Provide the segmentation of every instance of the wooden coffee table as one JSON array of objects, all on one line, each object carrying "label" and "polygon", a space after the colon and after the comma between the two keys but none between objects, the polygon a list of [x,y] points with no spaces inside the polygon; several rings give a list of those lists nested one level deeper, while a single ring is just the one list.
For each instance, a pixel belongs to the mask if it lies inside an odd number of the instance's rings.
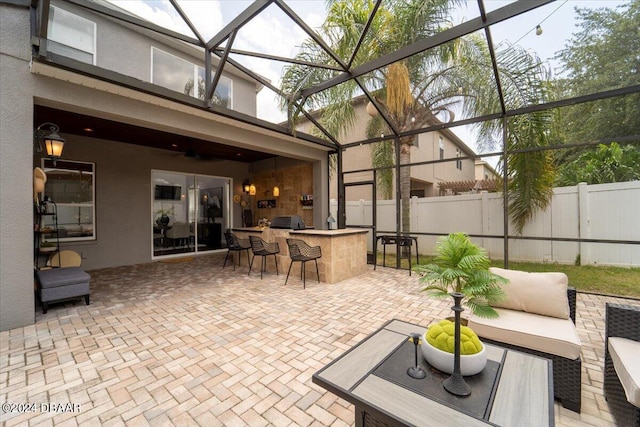
[{"label": "wooden coffee table", "polygon": [[381,425],[404,426],[484,426],[489,425],[512,426],[554,426],[554,418],[552,365],[550,360],[487,344],[488,366],[480,375],[465,378],[472,388],[471,397],[459,397],[451,395],[442,388],[441,382],[449,376],[429,367],[418,348],[420,362],[428,374],[427,378],[419,380],[408,377],[405,370],[413,364],[414,359],[408,337],[411,332],[424,332],[425,327],[394,319],[313,375],[312,381],[355,405],[355,426]]}]

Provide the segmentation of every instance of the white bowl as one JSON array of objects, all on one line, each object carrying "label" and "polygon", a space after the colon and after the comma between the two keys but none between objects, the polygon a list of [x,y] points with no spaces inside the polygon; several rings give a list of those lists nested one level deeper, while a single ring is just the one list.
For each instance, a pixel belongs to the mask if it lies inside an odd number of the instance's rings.
[{"label": "white bowl", "polygon": [[[428,363],[435,368],[441,371],[449,374],[453,373],[454,363],[454,354],[443,351],[434,347],[426,341],[426,330],[422,338],[421,348],[423,355]],[[483,370],[486,365],[487,359],[486,346],[483,344],[481,352],[471,355],[460,355],[460,368],[462,376],[468,376],[477,374]]]}]

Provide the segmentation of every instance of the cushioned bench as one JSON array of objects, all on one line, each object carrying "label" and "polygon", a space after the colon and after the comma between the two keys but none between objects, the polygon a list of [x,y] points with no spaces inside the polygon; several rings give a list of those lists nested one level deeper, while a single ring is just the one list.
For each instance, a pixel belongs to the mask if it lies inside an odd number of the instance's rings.
[{"label": "cushioned bench", "polygon": [[640,307],[607,303],[606,310],[604,394],[609,406],[610,410],[619,426],[640,427],[640,366],[638,362],[638,355],[640,355]]},{"label": "cushioned bench", "polygon": [[91,276],[79,267],[67,267],[63,268],[56,268],[45,270],[41,270],[36,272],[38,287],[38,292],[43,308],[43,315],[47,312],[49,302],[55,302],[84,297],[87,306],[89,305],[90,285]]},{"label": "cushioned bench", "polygon": [[508,296],[506,300],[493,306],[500,316],[494,320],[471,315],[468,324],[478,335],[484,341],[550,359],[553,364],[553,376],[554,396],[566,408],[579,413],[581,408],[581,342],[575,327],[576,290],[568,287],[568,277],[563,273],[531,273],[490,267],[491,272],[509,279],[509,283],[502,288]]}]

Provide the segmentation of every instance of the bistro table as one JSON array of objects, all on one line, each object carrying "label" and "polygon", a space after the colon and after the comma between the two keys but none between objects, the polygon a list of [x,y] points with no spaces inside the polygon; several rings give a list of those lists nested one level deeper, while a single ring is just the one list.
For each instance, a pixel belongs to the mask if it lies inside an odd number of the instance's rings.
[{"label": "bistro table", "polygon": [[485,343],[488,356],[487,367],[479,374],[464,378],[472,390],[470,396],[460,397],[449,394],[441,384],[449,376],[430,367],[419,352],[419,364],[427,373],[426,379],[413,379],[406,374],[408,368],[414,365],[414,344],[408,340],[410,333],[416,332],[423,333],[426,328],[399,320],[393,319],[338,358],[314,374],[312,378],[313,382],[355,405],[355,426],[477,426],[492,425],[525,427],[554,426],[554,418],[552,364],[550,360]]}]

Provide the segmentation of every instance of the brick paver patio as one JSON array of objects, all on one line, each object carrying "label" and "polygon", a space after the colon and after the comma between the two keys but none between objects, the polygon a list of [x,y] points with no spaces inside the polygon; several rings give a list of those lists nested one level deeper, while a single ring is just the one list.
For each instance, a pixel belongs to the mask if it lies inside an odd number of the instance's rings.
[{"label": "brick paver patio", "polygon": [[[181,263],[157,263],[92,271],[91,306],[85,306],[83,301],[52,306],[46,315],[37,312],[35,325],[0,333],[0,403],[33,404],[26,413],[0,413],[1,425],[56,426],[90,425],[265,426],[342,426],[354,424],[353,406],[311,383],[312,374],[393,317],[425,325],[450,313],[450,301],[432,300],[420,292],[416,276],[389,268],[378,268],[356,278],[330,285],[309,281],[304,291],[299,277],[291,277],[287,286],[283,286],[285,275],[266,274],[262,281],[257,273],[248,278],[246,267],[221,269],[224,255],[216,254]],[[602,392],[604,306],[606,301],[640,305],[640,301],[578,293],[577,325],[583,344],[583,365],[582,414],[576,414],[555,404],[556,424],[562,426],[607,426],[614,425]]]}]

